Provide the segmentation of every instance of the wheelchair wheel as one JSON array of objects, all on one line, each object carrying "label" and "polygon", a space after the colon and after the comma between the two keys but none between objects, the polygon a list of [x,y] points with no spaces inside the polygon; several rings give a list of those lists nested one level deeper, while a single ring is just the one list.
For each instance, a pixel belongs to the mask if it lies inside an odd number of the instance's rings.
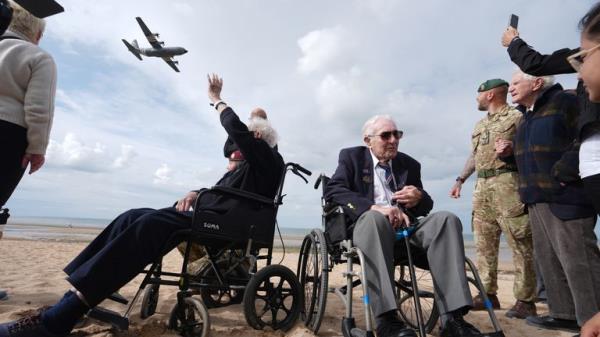
[{"label": "wheelchair wheel", "polygon": [[250,280],[245,290],[243,303],[244,313],[247,323],[255,329],[260,330],[267,326],[271,327],[274,330],[280,330],[287,331],[293,326],[299,315],[302,301],[302,294],[298,280],[295,274],[288,268],[282,265],[269,265],[258,271]]},{"label": "wheelchair wheel", "polygon": [[[439,316],[439,311],[435,303],[433,280],[429,271],[415,267],[415,272],[417,281],[419,302],[420,303],[426,332],[430,333],[434,328],[437,323]],[[412,285],[410,278],[410,273],[407,266],[399,266],[396,273],[397,277],[396,286],[396,300],[401,318],[412,328],[418,329],[418,324],[415,305],[413,296]]]},{"label": "wheelchair wheel", "polygon": [[318,331],[325,311],[328,289],[328,256],[326,239],[323,232],[318,229],[314,229],[310,234],[305,237],[299,256],[298,274],[300,286],[304,293],[304,299],[300,314],[301,319],[304,323],[306,327],[316,334]]},{"label": "wheelchair wheel", "polygon": [[140,316],[143,320],[151,316],[155,313],[157,307],[159,295],[159,291],[160,285],[158,284],[148,284],[145,288],[143,298],[141,303]]},{"label": "wheelchair wheel", "polygon": [[208,311],[202,302],[192,297],[188,297],[184,299],[184,307],[179,310],[178,305],[180,304],[176,303],[171,312],[168,325],[168,328],[175,331],[182,336],[187,337],[207,337],[210,327],[210,323]]},{"label": "wheelchair wheel", "polygon": [[[204,288],[200,288],[200,294],[202,299],[207,308],[218,308],[234,304],[238,304],[242,302],[244,294],[244,290],[235,290],[233,289],[223,290]],[[240,264],[233,268],[229,268],[229,260],[221,260],[217,262],[218,269],[222,272],[222,276],[226,279],[229,277],[240,279],[241,278],[247,278],[247,273]],[[217,283],[215,272],[211,265],[207,264],[199,273],[200,281],[202,283]]]}]

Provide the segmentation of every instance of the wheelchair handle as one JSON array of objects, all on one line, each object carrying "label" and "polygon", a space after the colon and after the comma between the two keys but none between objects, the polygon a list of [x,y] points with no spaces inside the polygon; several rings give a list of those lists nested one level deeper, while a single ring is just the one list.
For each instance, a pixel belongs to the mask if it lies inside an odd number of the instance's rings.
[{"label": "wheelchair handle", "polygon": [[309,176],[313,175],[312,174],[312,172],[306,169],[300,165],[295,163],[288,163],[292,168],[292,170],[296,170],[301,172]]}]

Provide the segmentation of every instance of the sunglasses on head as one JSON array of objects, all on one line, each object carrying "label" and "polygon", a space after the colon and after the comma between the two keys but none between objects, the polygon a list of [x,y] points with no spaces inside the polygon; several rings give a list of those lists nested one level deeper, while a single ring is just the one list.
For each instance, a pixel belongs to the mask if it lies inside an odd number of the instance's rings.
[{"label": "sunglasses on head", "polygon": [[392,130],[394,131],[389,131],[383,132],[379,134],[375,135],[369,135],[369,137],[372,137],[379,136],[381,139],[386,140],[390,139],[392,136],[396,139],[401,139],[403,135],[403,131],[397,130]]},{"label": "sunglasses on head", "polygon": [[591,48],[582,50],[568,57],[567,56],[567,60],[572,67],[578,72],[580,71],[582,66],[584,62],[585,57],[592,53],[596,49],[600,48],[600,44],[597,45]]}]

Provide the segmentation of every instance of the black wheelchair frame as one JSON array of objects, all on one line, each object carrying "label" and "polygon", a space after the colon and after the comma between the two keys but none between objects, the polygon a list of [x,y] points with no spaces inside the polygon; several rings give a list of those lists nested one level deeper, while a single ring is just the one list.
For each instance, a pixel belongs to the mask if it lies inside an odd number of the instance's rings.
[{"label": "black wheelchair frame", "polygon": [[[300,316],[306,327],[317,334],[319,330],[325,310],[328,293],[334,293],[341,299],[347,309],[342,320],[342,332],[344,337],[373,336],[371,316],[366,288],[362,281],[366,278],[364,270],[359,273],[352,271],[352,264],[357,260],[361,263],[364,258],[361,251],[353,246],[346,232],[347,223],[342,206],[328,204],[322,197],[322,229],[314,229],[305,237],[300,250],[297,272],[304,295],[304,301]],[[433,330],[437,323],[440,314],[436,304],[433,287],[426,289],[419,284],[423,278],[433,280],[428,270],[422,268],[417,276],[408,241],[409,233],[401,232],[396,238],[404,241],[407,247],[407,257],[401,261],[394,261],[400,274],[396,282],[396,299],[400,315],[408,325],[417,330],[422,337]],[[474,264],[466,257],[466,266],[472,271],[472,277],[468,277],[468,281],[474,285],[483,298],[495,332],[483,334],[492,337],[504,337],[484,289]],[[363,291],[363,301],[365,309],[365,318],[366,330],[357,329],[352,313],[352,289],[362,284]],[[328,273],[332,272],[334,265],[347,263],[346,270],[343,274],[347,280],[346,285],[336,288],[328,288]],[[325,186],[329,178],[321,173],[313,187],[317,190],[320,184]],[[422,307],[426,309],[423,314]]]},{"label": "black wheelchair frame", "polygon": [[[235,208],[223,214],[204,212],[199,205],[195,205],[191,228],[173,233],[167,248],[185,240],[186,246],[180,273],[162,271],[162,256],[166,255],[168,250],[148,268],[141,272],[146,275],[124,315],[97,306],[87,316],[113,324],[119,330],[128,330],[129,317],[135,304],[144,290],[140,317],[146,318],[154,314],[157,306],[160,285],[178,286],[177,302],[171,312],[168,325],[184,337],[204,337],[208,335],[210,324],[209,312],[203,302],[192,295],[218,295],[217,302],[221,299],[221,294],[243,294],[243,309],[247,323],[256,330],[268,326],[274,330],[287,330],[293,326],[299,314],[302,301],[302,294],[296,275],[287,267],[272,262],[274,232],[278,225],[276,219],[279,206],[283,203],[283,187],[287,172],[291,172],[308,182],[302,174],[311,175],[310,171],[295,163],[285,163],[276,196],[272,199],[241,190],[218,186],[200,191],[197,204],[205,194],[214,194],[238,201]],[[191,244],[199,244],[205,246],[209,263],[205,273],[199,277],[189,274],[188,267]],[[110,299],[126,304],[127,300],[115,293]],[[257,260],[266,260],[266,265],[257,271]],[[230,301],[221,305],[232,304],[236,301]],[[266,248],[266,254],[261,254]],[[239,251],[245,252],[240,256]]]}]

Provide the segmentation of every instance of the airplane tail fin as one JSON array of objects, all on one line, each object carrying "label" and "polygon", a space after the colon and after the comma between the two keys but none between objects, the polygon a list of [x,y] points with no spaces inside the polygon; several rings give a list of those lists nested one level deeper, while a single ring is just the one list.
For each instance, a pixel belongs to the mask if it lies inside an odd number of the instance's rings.
[{"label": "airplane tail fin", "polygon": [[140,55],[140,51],[136,40],[133,40],[131,44],[124,39],[122,39],[123,42],[131,53],[135,55],[139,60],[142,60],[142,58]]}]

